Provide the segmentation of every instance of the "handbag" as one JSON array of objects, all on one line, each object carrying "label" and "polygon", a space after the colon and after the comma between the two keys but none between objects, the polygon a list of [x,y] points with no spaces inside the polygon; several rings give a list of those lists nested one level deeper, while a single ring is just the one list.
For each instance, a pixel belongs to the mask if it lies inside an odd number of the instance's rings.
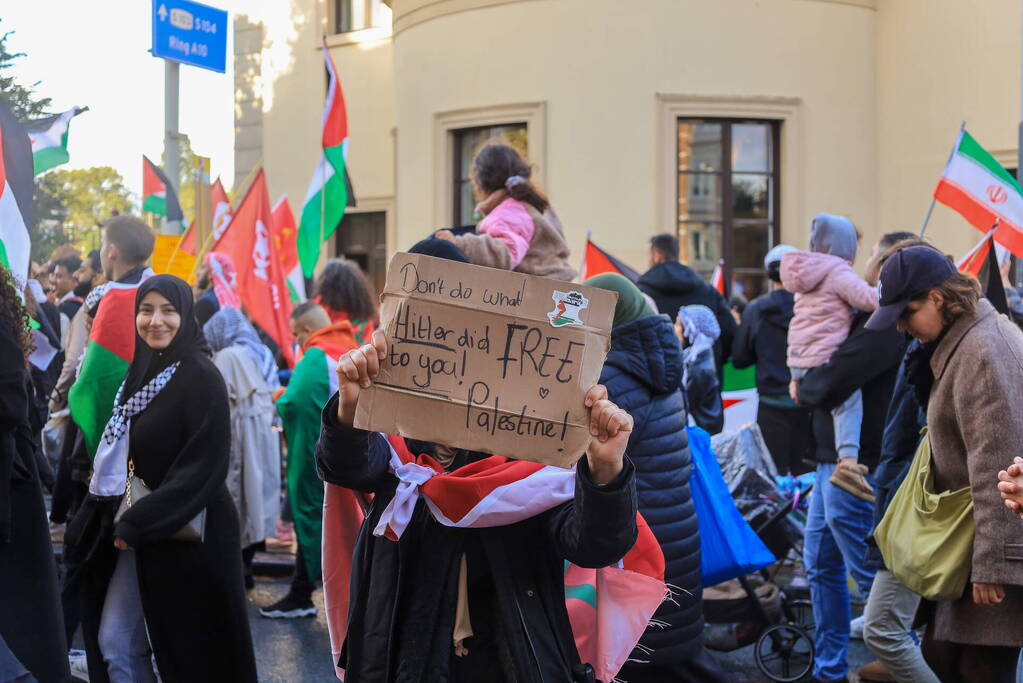
[{"label": "handbag", "polygon": [[704,585],[711,586],[758,570],[776,561],[773,554],[741,515],[729,491],[712,448],[708,432],[698,426],[686,427],[693,466],[690,482],[691,493],[700,531],[701,549],[701,574]]},{"label": "handbag", "polygon": [[975,530],[971,489],[966,487],[953,491],[935,492],[930,439],[925,430],[911,465],[903,482],[893,497],[883,518],[875,530],[874,537],[889,570],[908,588],[929,600],[954,600],[962,596],[968,582],[972,564],[971,559]]},{"label": "handbag", "polygon": [[[118,523],[125,512],[140,500],[151,493],[151,489],[145,484],[143,480],[135,475],[133,461],[129,458],[128,465],[128,475],[125,494],[114,516],[114,525]],[[206,509],[204,507],[196,516],[175,533],[169,537],[173,540],[200,543],[204,541]]]}]

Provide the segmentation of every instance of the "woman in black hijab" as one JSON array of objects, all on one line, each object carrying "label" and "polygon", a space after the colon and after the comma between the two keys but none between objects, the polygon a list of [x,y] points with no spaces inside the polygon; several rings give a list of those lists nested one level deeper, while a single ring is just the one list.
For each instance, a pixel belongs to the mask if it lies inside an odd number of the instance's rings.
[{"label": "woman in black hijab", "polygon": [[[209,357],[209,349],[194,316],[192,294],[188,284],[172,275],[158,275],[145,280],[138,288],[135,305],[136,338],[134,356],[116,400],[116,407],[97,450],[90,490],[94,531],[83,575],[83,620],[91,681],[154,680],[147,652],[150,643],[162,681],[256,681],[255,663],[245,607],[237,514],[225,484],[230,448],[229,406],[224,382]],[[204,513],[202,540],[174,540],[180,530]],[[131,506],[126,508],[121,499],[128,481],[132,484]],[[139,478],[152,493],[139,497]],[[121,517],[113,516],[120,505]]]}]

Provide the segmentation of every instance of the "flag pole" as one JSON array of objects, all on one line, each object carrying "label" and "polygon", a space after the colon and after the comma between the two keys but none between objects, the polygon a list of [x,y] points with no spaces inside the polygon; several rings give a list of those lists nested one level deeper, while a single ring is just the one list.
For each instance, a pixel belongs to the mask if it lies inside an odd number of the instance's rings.
[{"label": "flag pole", "polygon": [[[320,205],[320,228],[318,244],[318,252],[322,249],[324,240],[325,226],[325,161],[325,157],[323,152],[322,131],[322,123],[321,125],[321,159],[320,163],[321,187],[320,192],[321,198]],[[322,43],[325,59],[329,58],[328,48],[326,42],[326,34],[321,34]]]},{"label": "flag pole", "polygon": [[[928,224],[935,206],[936,200],[932,192],[932,197],[922,226],[920,232],[920,238],[924,237]],[[965,120],[963,120],[946,164],[946,168],[953,157],[965,130]],[[1021,133],[1023,133],[1023,128],[1021,128]]]}]

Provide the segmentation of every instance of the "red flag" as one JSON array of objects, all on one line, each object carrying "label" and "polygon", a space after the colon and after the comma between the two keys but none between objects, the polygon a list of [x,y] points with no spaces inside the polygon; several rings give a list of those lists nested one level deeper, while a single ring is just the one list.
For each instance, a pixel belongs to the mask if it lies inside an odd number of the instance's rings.
[{"label": "red flag", "polygon": [[272,217],[264,171],[260,169],[224,233],[215,246],[214,251],[228,255],[236,267],[238,278],[238,289],[247,312],[255,324],[259,325],[278,345],[289,366],[294,366],[289,323],[291,306],[284,274],[270,231]]},{"label": "red flag", "polygon": [[958,270],[974,277],[978,279],[988,254],[989,245],[995,233],[995,228],[993,228],[956,264]]},{"label": "red flag", "polygon": [[725,294],[725,283],[723,267],[723,261],[719,261],[719,264],[717,265],[712,273],[711,282],[712,287],[724,296]]},{"label": "red flag", "polygon": [[212,222],[213,237],[212,242],[215,246],[227,228],[232,218],[231,211],[231,205],[226,192],[218,176],[211,188]]},{"label": "red flag", "polygon": [[639,280],[639,273],[618,259],[596,245],[587,237],[583,262],[581,280],[584,281],[589,278],[604,273],[618,273],[635,283]]},{"label": "red flag", "polygon": [[276,250],[282,269],[286,276],[292,271],[299,262],[297,247],[297,224],[288,199],[284,194],[272,209],[272,219],[271,232],[273,236]]},{"label": "red flag", "polygon": [[[231,220],[231,207],[227,195],[219,178],[217,178],[211,188],[212,220],[212,226],[213,236],[210,244],[216,245]],[[198,252],[193,220],[184,233],[179,249],[195,256]]]}]

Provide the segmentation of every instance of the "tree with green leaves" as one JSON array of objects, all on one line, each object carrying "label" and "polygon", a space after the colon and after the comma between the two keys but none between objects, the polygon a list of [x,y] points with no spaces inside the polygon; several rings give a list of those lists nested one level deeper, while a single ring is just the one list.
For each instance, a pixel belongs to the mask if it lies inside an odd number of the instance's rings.
[{"label": "tree with green leaves", "polygon": [[40,81],[27,85],[19,84],[9,72],[18,60],[26,56],[24,52],[12,52],[7,42],[15,31],[0,32],[0,93],[16,118],[22,121],[39,118],[49,115],[49,109],[51,105],[51,98],[41,98],[36,95],[35,88],[39,85]]},{"label": "tree with green leaves", "polygon": [[101,166],[82,169],[57,169],[37,177],[34,201],[35,225],[32,252],[34,261],[45,261],[56,246],[66,243],[79,245],[83,248],[98,248],[99,224],[115,213],[130,213],[133,203],[122,177],[113,167]]}]

